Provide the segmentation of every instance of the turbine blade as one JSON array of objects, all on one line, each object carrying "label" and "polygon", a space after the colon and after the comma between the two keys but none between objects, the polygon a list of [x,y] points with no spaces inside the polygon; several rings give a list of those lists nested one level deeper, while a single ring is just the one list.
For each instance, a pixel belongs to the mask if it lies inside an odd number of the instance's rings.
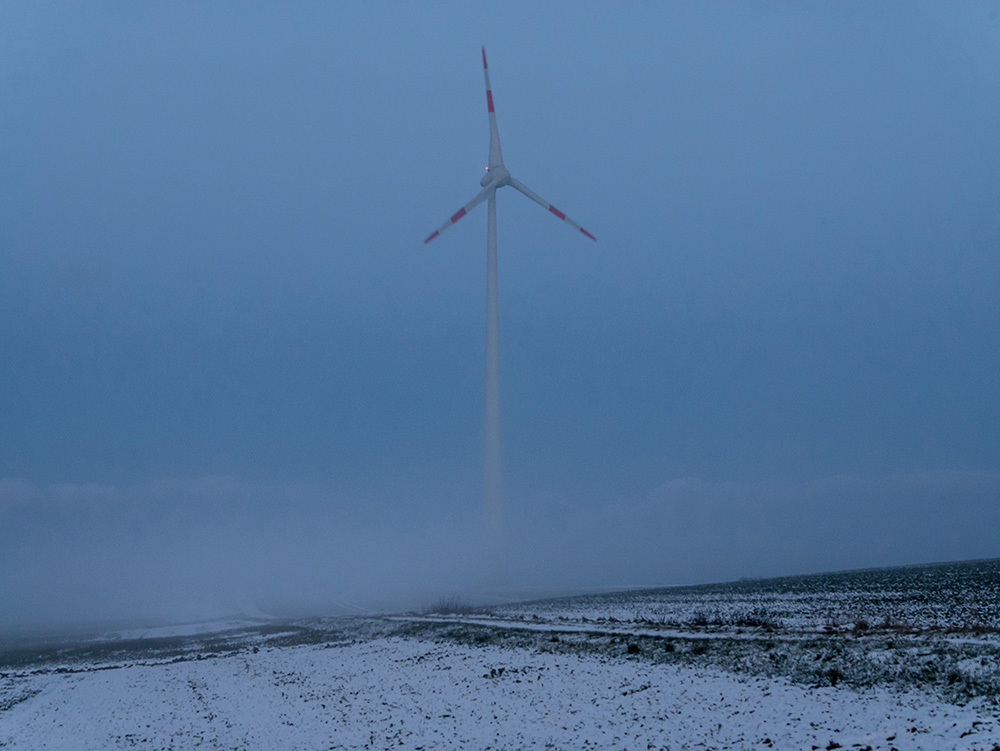
[{"label": "turbine blade", "polygon": [[472,209],[488,197],[491,192],[495,191],[495,186],[491,185],[482,190],[470,201],[449,218],[443,225],[436,230],[424,240],[424,244],[428,243],[468,213]]},{"label": "turbine blade", "polygon": [[488,164],[489,169],[503,165],[503,161],[493,100],[486,59],[485,48],[482,46],[482,56],[488,111],[490,130],[490,146]]},{"label": "turbine blade", "polygon": [[517,190],[532,200],[544,207],[554,215],[577,229],[583,234],[592,240],[596,241],[596,237],[574,221],[569,218],[561,211],[550,204],[519,181],[511,176],[509,184]]}]

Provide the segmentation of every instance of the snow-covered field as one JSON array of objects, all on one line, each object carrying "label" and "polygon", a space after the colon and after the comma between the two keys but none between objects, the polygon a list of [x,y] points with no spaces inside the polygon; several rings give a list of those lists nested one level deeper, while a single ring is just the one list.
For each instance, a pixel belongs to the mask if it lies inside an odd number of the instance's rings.
[{"label": "snow-covered field", "polygon": [[1000,626],[1000,559],[982,560],[841,572],[662,589],[648,589],[510,604],[489,609],[497,616],[585,621],[610,620],[686,625],[701,620],[703,625],[718,625],[755,615],[798,630],[852,629],[857,623],[973,630],[975,626]]},{"label": "snow-covered field", "polygon": [[741,676],[709,668],[658,664],[637,658],[625,659],[391,637],[380,637],[347,642],[249,649],[205,659],[139,664],[131,662],[94,665],[92,671],[11,676],[3,678],[0,721],[0,745],[26,749],[177,748],[298,749],[367,748],[635,748],[650,749],[727,748],[826,748],[987,749],[1000,737],[1000,725],[994,709],[976,701],[957,707],[919,692],[805,687],[780,679]]},{"label": "snow-covered field", "polygon": [[[1000,646],[989,624],[949,631],[937,624],[818,630],[765,623],[670,623],[595,613],[590,602],[554,601],[467,614],[317,620],[249,626],[220,634],[151,631],[138,638],[8,650],[0,654],[0,747],[18,749],[185,749],[486,748],[755,749],[1000,749]],[[570,614],[576,606],[590,615]]]}]

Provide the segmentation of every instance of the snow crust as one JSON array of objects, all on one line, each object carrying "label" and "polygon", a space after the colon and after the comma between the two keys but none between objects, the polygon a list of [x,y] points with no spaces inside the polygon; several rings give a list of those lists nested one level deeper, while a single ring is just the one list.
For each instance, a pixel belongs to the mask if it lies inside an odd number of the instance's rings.
[{"label": "snow crust", "polygon": [[127,632],[102,640],[0,647],[0,748],[23,749],[534,749],[843,749],[1000,751],[1000,559],[556,599],[483,608],[454,607],[449,614],[280,621],[245,619]]},{"label": "snow crust", "polygon": [[1000,558],[994,559],[840,572],[661,589],[643,589],[490,606],[491,615],[510,618],[586,622],[624,622],[687,626],[696,621],[731,623],[751,615],[800,631],[822,631],[853,628],[858,623],[903,625],[923,629],[931,627],[950,629],[1000,625]]},{"label": "snow crust", "polygon": [[1000,740],[1000,727],[995,706],[978,699],[959,707],[918,691],[898,692],[883,688],[858,691],[836,687],[807,687],[779,678],[744,676],[697,666],[659,664],[645,660],[376,635],[342,642],[240,649],[224,656],[161,662],[94,664],[77,673],[25,671],[0,677],[0,746],[16,749],[190,748],[299,749],[379,748],[748,749],[870,748],[908,750],[989,749]]}]

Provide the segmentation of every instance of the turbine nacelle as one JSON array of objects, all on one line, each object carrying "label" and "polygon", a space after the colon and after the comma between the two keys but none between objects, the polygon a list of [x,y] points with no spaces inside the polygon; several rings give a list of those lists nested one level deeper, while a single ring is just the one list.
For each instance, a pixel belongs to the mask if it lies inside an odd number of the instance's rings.
[{"label": "turbine nacelle", "polygon": [[485,188],[491,186],[499,188],[510,184],[511,177],[509,171],[503,165],[495,166],[491,168],[487,167],[487,172],[480,182],[481,186]]}]

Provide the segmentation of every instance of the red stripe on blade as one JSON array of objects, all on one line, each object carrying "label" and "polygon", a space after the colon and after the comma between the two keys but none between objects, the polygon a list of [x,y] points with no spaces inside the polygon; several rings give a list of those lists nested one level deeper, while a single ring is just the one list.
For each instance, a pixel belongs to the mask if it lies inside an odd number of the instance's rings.
[{"label": "red stripe on blade", "polygon": [[566,215],[554,207],[554,206],[549,205],[549,211],[564,221],[566,219]]},{"label": "red stripe on blade", "polygon": [[596,241],[596,237],[595,237],[590,233],[586,230],[581,227],[580,231],[589,238],[595,241]]},{"label": "red stripe on blade", "polygon": [[463,207],[451,217],[451,222],[454,223],[456,222],[466,214],[466,209]]},{"label": "red stripe on blade", "polygon": [[432,234],[425,239],[424,244],[428,243],[439,235],[439,231],[434,231]]},{"label": "red stripe on blade", "polygon": [[489,112],[492,113],[494,112],[494,108],[491,90],[487,90],[486,95],[487,95],[488,109]]}]

